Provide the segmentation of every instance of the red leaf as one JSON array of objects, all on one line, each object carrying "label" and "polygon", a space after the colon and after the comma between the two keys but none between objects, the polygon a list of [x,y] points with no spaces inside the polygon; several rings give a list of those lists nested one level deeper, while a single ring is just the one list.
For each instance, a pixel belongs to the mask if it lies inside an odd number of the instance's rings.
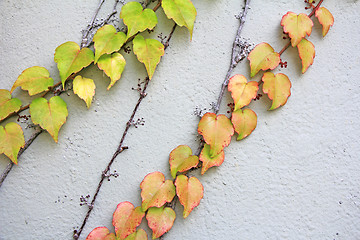
[{"label": "red leaf", "polygon": [[87,237],[86,240],[116,240],[116,238],[114,234],[109,232],[109,230],[105,227],[98,227],[94,229],[93,229]]}]

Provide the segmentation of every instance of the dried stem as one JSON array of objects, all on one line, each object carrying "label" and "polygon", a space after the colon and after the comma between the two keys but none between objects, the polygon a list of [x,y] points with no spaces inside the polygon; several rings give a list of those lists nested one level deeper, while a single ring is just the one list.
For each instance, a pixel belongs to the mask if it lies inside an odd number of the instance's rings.
[{"label": "dried stem", "polygon": [[[103,183],[107,175],[106,175],[110,170],[110,168],[116,158],[123,150],[128,149],[128,147],[123,145],[126,136],[134,120],[135,115],[143,99],[146,97],[147,93],[146,91],[149,83],[149,78],[147,77],[145,81],[144,86],[139,95],[139,98],[129,119],[126,124],[126,127],[123,133],[120,141],[118,147],[114,153],[110,161],[103,172],[102,171],[101,177],[96,190],[93,198],[92,199],[90,206],[80,228],[75,232],[74,233],[73,238],[76,240],[79,238],[85,226],[92,211],[97,197]],[[169,42],[176,27],[175,23],[174,26],[169,34],[166,42],[164,47],[165,51],[168,46],[169,46]]]}]

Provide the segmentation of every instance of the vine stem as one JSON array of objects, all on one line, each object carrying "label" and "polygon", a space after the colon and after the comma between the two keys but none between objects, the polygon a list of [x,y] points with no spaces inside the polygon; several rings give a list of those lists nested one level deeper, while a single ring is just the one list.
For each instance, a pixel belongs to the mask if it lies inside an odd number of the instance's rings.
[{"label": "vine stem", "polygon": [[[84,35],[89,36],[91,30],[95,28],[96,27],[94,24],[96,17],[105,0],[101,0],[97,8],[93,17],[92,16],[91,24],[89,24],[87,29],[83,35],[83,37],[82,42],[84,39]],[[10,162],[5,169],[1,175],[0,182],[0,187],[10,172],[14,164],[14,163],[10,161]],[[112,13],[99,25],[98,26],[102,26],[106,24],[110,21],[111,16],[112,16],[117,13],[116,8],[118,3],[123,2],[119,0],[115,0],[115,2]],[[11,114],[2,120],[0,122],[2,122],[11,117],[15,116],[23,111],[29,109],[30,105],[31,104],[29,104],[22,107],[17,111]],[[63,83],[61,81],[48,88],[45,92],[40,95],[40,97],[44,97],[51,91],[58,87]],[[25,144],[26,148],[33,142],[42,131],[37,134],[36,135],[36,131],[28,140]],[[153,11],[155,11],[160,7],[161,1],[158,1],[158,4],[154,7]],[[143,7],[146,8],[151,2],[152,1],[148,0],[144,5]],[[76,74],[72,74],[66,81],[74,78]],[[87,47],[91,44],[92,40],[90,37],[89,41],[85,47]],[[18,158],[19,158],[21,154],[26,150],[21,150],[19,151]],[[59,93],[59,94],[65,91],[64,89],[61,89]],[[126,43],[132,40],[133,38],[132,36],[131,40],[129,39]],[[81,44],[81,48],[83,48],[82,43]],[[29,143],[29,145],[26,144]]]},{"label": "vine stem", "polygon": [[[144,86],[139,95],[139,96],[138,100],[130,117],[126,124],[126,127],[122,135],[121,139],[117,148],[108,164],[102,174],[94,195],[91,201],[91,203],[84,219],[80,228],[75,232],[74,233],[73,237],[75,240],[79,239],[80,236],[85,226],[94,207],[94,205],[100,190],[104,181],[107,177],[107,174],[110,170],[111,166],[118,155],[125,150],[129,148],[128,147],[123,145],[125,138],[131,126],[134,119],[136,113],[142,101],[146,96],[147,94],[146,90],[150,81],[148,77],[147,77],[145,81]],[[175,30],[177,25],[175,23],[170,33],[167,38],[167,40],[164,45],[164,51],[169,46],[169,42]]]}]

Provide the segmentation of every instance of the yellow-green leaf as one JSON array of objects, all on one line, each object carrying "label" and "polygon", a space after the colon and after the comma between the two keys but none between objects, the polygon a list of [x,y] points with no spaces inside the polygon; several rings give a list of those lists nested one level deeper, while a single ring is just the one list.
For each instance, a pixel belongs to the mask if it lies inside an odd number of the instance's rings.
[{"label": "yellow-green leaf", "polygon": [[284,33],[288,33],[291,39],[291,43],[293,47],[297,46],[300,42],[306,35],[306,33],[309,37],[312,31],[313,22],[312,21],[306,14],[302,13],[298,15],[292,12],[288,12],[288,13],[284,15],[281,21],[281,26],[283,26]]},{"label": "yellow-green leaf", "polygon": [[199,160],[197,156],[193,155],[192,156],[192,151],[190,147],[186,145],[181,145],[171,151],[169,159],[171,174],[173,178],[175,178],[177,172],[183,172],[188,170],[198,165]]},{"label": "yellow-green leaf", "polygon": [[229,145],[231,140],[231,136],[235,133],[231,121],[224,115],[217,115],[213,113],[206,113],[199,122],[198,127],[198,133],[202,135],[205,141],[210,147],[210,157],[214,157],[221,153],[225,147]]},{"label": "yellow-green leaf", "polygon": [[13,92],[16,88],[20,86],[23,90],[27,90],[30,96],[40,93],[47,90],[50,87],[54,84],[54,82],[46,68],[37,66],[35,66],[27,69],[23,71],[19,77],[17,79],[12,87],[11,92]]},{"label": "yellow-green leaf", "polygon": [[264,83],[263,88],[263,92],[268,95],[268,97],[272,100],[272,105],[269,110],[273,110],[285,104],[286,104],[288,98],[291,94],[290,90],[291,86],[291,83],[289,79],[285,74],[279,73],[275,75],[274,74],[270,72],[266,72],[263,77],[262,80]]},{"label": "yellow-green leaf", "polygon": [[107,89],[108,91],[121,77],[121,75],[125,67],[126,63],[126,62],[123,56],[119,53],[114,53],[110,55],[106,54],[101,57],[100,58],[98,62],[98,67],[105,72],[105,74],[109,77],[110,77],[111,81]]},{"label": "yellow-green leaf", "polygon": [[105,54],[110,54],[114,52],[119,51],[123,44],[125,43],[126,39],[126,35],[122,32],[116,32],[116,30],[114,26],[110,25],[106,25],[97,30],[97,31],[93,38],[95,51],[95,58],[94,63],[96,64],[101,56]]},{"label": "yellow-green leaf", "polygon": [[163,57],[164,53],[164,47],[162,43],[157,40],[153,39],[147,39],[145,40],[142,36],[138,35],[134,38],[133,43],[133,50],[135,54],[140,62],[144,63],[150,79],[152,78],[154,72],[157,65],[160,61],[162,55]]},{"label": "yellow-green leaf", "polygon": [[200,204],[200,201],[203,197],[204,188],[200,181],[195,177],[192,177],[188,178],[187,176],[183,175],[179,175],[176,179],[175,183],[177,195],[181,204],[184,208],[183,215],[184,218],[188,217],[188,216],[194,208]]},{"label": "yellow-green leaf", "polygon": [[40,98],[34,99],[30,105],[30,111],[32,122],[35,124],[39,124],[43,129],[47,130],[56,143],[58,140],[58,133],[61,127],[66,121],[68,114],[67,106],[64,100],[58,96],[54,96],[48,101],[44,98]]},{"label": "yellow-green leaf", "polygon": [[92,51],[88,48],[84,48],[80,50],[80,48],[78,44],[74,42],[69,41],[57,47],[55,51],[54,60],[57,64],[61,80],[64,88],[65,83],[67,79],[71,74],[79,72],[82,68],[86,67],[91,64],[94,60],[94,55]]},{"label": "yellow-green leaf", "polygon": [[238,135],[237,140],[241,140],[250,135],[257,125],[257,116],[255,112],[250,109],[246,109],[242,110],[240,109],[233,112],[232,115],[231,121],[234,126],[235,132],[239,134]]},{"label": "yellow-green leaf", "polygon": [[160,238],[158,237],[162,236],[165,233],[169,231],[172,227],[176,217],[174,210],[168,207],[164,208],[164,207],[159,208],[153,207],[151,208],[150,208],[146,216],[148,223],[149,228],[153,230],[152,239]]},{"label": "yellow-green leaf", "polygon": [[89,234],[86,239],[87,240],[117,240],[114,233],[110,233],[110,231],[105,227],[98,227],[94,229],[89,233]]},{"label": "yellow-green leaf", "polygon": [[88,78],[82,78],[84,77],[77,75],[79,76],[76,76],[73,82],[73,89],[74,93],[78,95],[80,98],[84,100],[87,106],[87,108],[90,108],[93,96],[95,95],[95,89],[96,87],[93,80]]},{"label": "yellow-green leaf", "polygon": [[304,38],[303,38],[299,44],[297,45],[300,58],[301,58],[302,64],[302,73],[305,73],[309,66],[313,64],[314,59],[315,55],[315,46],[308,40]]},{"label": "yellow-green leaf", "polygon": [[143,212],[140,206],[135,208],[133,204],[129,202],[126,201],[119,204],[118,205],[113,215],[113,219],[112,223],[115,228],[116,236],[120,238],[120,239],[124,239],[136,231],[136,226],[137,228],[140,224],[145,214],[144,210]]},{"label": "yellow-green leaf", "polygon": [[10,122],[5,127],[1,126],[0,127],[0,154],[4,153],[6,156],[10,158],[13,163],[17,164],[18,160],[17,158],[19,150],[23,147],[25,146],[25,142],[23,132],[21,127],[16,123]]},{"label": "yellow-green leaf", "polygon": [[260,70],[264,70],[264,71],[269,69],[272,70],[278,66],[280,62],[280,57],[279,53],[275,52],[273,48],[267,43],[260,43],[249,53],[248,58],[250,62],[251,73],[251,77],[254,77]]},{"label": "yellow-green leaf", "polygon": [[168,180],[165,181],[164,175],[160,172],[154,172],[147,175],[141,183],[140,186],[141,190],[142,206],[142,210],[145,211],[151,207],[159,207],[163,206],[167,202],[171,202],[175,195],[175,187],[172,181]]},{"label": "yellow-green leaf", "polygon": [[197,13],[195,8],[193,4],[190,0],[162,0],[161,3],[163,9],[166,15],[169,19],[173,19],[176,23],[176,24],[180,26],[184,26],[189,29],[190,35],[190,40],[192,37],[193,29],[195,20]]},{"label": "yellow-green leaf", "polygon": [[128,30],[127,35],[127,39],[139,32],[145,31],[147,29],[151,30],[155,27],[158,22],[157,17],[155,13],[152,9],[146,9],[144,10],[140,3],[132,1],[133,2],[129,2],[122,7],[120,14],[120,18],[123,19],[124,24],[127,26]]},{"label": "yellow-green leaf", "polygon": [[316,10],[315,15],[318,19],[320,23],[323,27],[322,33],[323,37],[327,34],[331,26],[333,26],[334,22],[334,18],[332,14],[331,14],[329,10],[324,7],[321,7]]},{"label": "yellow-green leaf", "polygon": [[8,90],[2,89],[0,89],[0,121],[4,119],[12,113],[15,112],[17,112],[20,108],[22,104],[20,100],[17,98],[11,98],[11,94]]},{"label": "yellow-green leaf", "polygon": [[202,176],[210,167],[216,166],[220,166],[223,163],[225,155],[224,156],[224,151],[221,151],[219,154],[212,157],[210,153],[210,145],[206,144],[205,144],[200,154],[199,159],[202,163],[202,168],[201,172]]},{"label": "yellow-green leaf", "polygon": [[239,74],[235,75],[229,80],[228,89],[231,93],[231,95],[234,101],[235,106],[234,109],[235,111],[242,108],[243,107],[248,105],[251,101],[251,100],[256,98],[258,89],[258,83],[255,81],[247,82],[247,79],[242,75]]},{"label": "yellow-green leaf", "polygon": [[135,232],[130,235],[125,239],[123,240],[147,240],[148,238],[147,239],[147,234],[143,229],[139,229],[139,230]]}]

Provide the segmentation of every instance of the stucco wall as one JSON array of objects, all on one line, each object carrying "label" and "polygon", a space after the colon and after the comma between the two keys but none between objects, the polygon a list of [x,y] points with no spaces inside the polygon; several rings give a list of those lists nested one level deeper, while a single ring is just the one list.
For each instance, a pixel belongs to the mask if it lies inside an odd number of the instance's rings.
[{"label": "stucco wall", "polygon": [[[251,136],[240,142],[233,142],[225,151],[225,163],[220,167],[211,169],[203,176],[198,176],[206,190],[200,205],[184,221],[181,216],[182,208],[179,203],[176,209],[178,217],[171,231],[166,235],[166,239],[321,239],[351,240],[360,239],[360,122],[359,118],[360,102],[359,72],[360,56],[360,2],[354,0],[328,1],[323,3],[335,16],[335,25],[323,40],[320,26],[316,20],[310,40],[316,45],[315,64],[302,76],[296,49],[289,49],[281,58],[288,62],[288,69],[277,69],[287,74],[292,82],[292,94],[285,106],[275,111],[267,111],[271,103],[265,97],[249,105],[258,114],[258,126]],[[98,89],[90,110],[86,109],[84,102],[71,92],[61,96],[68,103],[69,115],[67,122],[61,129],[57,145],[47,133],[41,134],[19,160],[0,189],[0,239],[71,239],[74,228],[80,225],[87,209],[79,206],[79,196],[94,193],[99,177],[117,146],[126,123],[138,98],[137,92],[130,89],[137,86],[137,79],[146,77],[145,69],[132,54],[124,54],[127,64],[122,79],[109,91],[105,91],[110,80],[94,67],[82,72],[83,76],[94,79]],[[145,118],[145,126],[131,129],[124,144],[130,147],[119,156],[113,166],[121,176],[104,184],[83,234],[82,239],[96,226],[111,226],[112,214],[119,202],[130,201],[135,205],[141,204],[139,185],[145,175],[154,171],[162,171],[169,178],[168,153],[179,144],[187,144],[195,150],[198,144],[196,128],[199,120],[192,112],[196,106],[208,107],[216,100],[229,63],[232,42],[239,23],[234,16],[240,11],[243,1],[202,0],[193,2],[198,12],[192,42],[186,28],[178,28],[148,88],[148,96],[143,100],[136,118]],[[56,82],[60,79],[52,56],[56,47],[66,41],[81,42],[81,30],[86,26],[98,4],[98,0],[88,1],[20,1],[0,0],[0,78],[1,88],[9,89],[20,73],[26,68],[37,65],[46,67]],[[304,12],[304,1],[252,1],[246,24],[242,35],[255,44],[266,41],[279,51],[285,43],[279,21],[287,11]],[[173,24],[158,10],[159,25],[151,36],[155,38],[161,32],[167,36]],[[234,72],[249,75],[248,61],[243,61]],[[225,113],[231,98],[227,93],[220,112]],[[5,156],[0,155],[0,171],[10,162]],[[101,15],[111,11],[113,1],[107,1]],[[14,94],[27,101],[19,88]],[[32,130],[26,130],[26,137],[30,136]],[[259,73],[254,79],[259,80]]]}]

